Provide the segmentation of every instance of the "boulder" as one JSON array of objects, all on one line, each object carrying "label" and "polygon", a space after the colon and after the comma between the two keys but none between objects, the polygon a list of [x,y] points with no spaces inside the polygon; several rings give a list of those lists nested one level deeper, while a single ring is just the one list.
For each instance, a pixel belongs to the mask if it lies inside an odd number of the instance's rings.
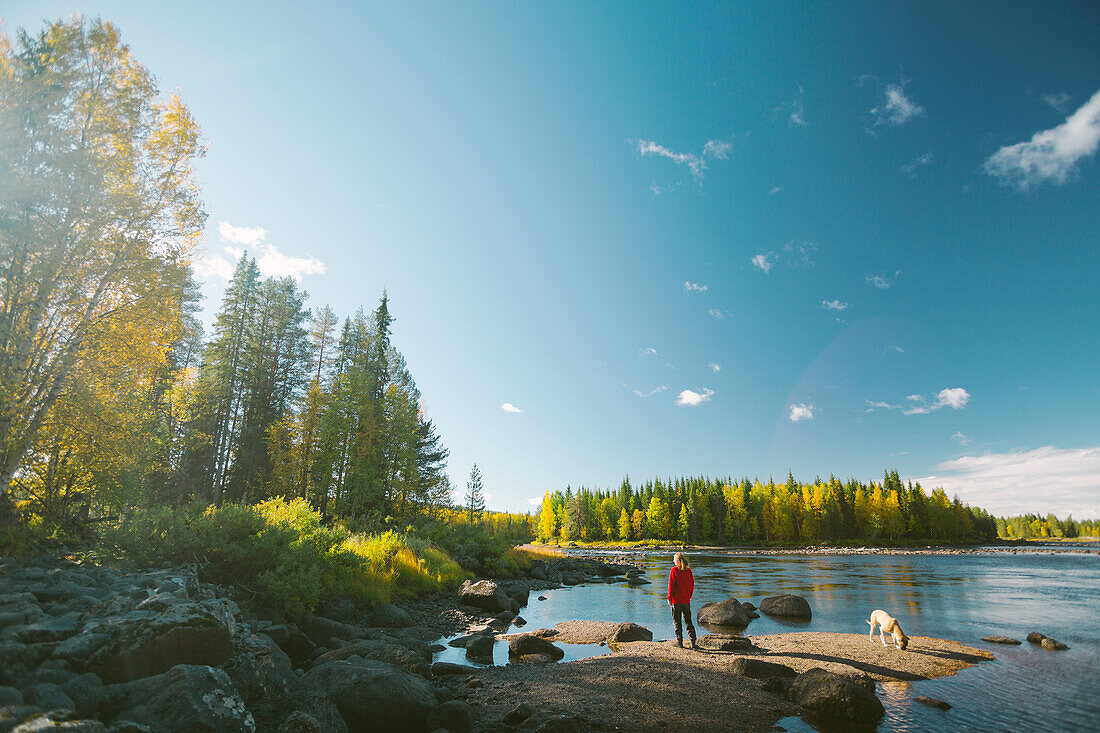
[{"label": "boulder", "polygon": [[324,653],[313,660],[313,666],[348,658],[357,655],[362,658],[389,663],[415,674],[424,675],[428,673],[431,662],[431,653],[426,644],[419,642],[398,643],[390,639],[367,640],[363,638]]},{"label": "boulder", "polygon": [[458,700],[452,700],[437,706],[428,714],[426,726],[427,730],[445,729],[451,733],[467,733],[471,730],[473,722],[473,708],[465,702]]},{"label": "boulder", "polygon": [[125,620],[118,637],[98,650],[89,661],[88,668],[109,683],[129,681],[163,673],[178,665],[219,665],[233,654],[232,636],[239,612],[234,602],[220,600],[182,603],[148,616]]},{"label": "boulder", "polygon": [[806,620],[812,619],[812,612],[806,599],[800,596],[788,594],[765,598],[761,603],[759,610],[763,613],[773,616]]},{"label": "boulder", "polygon": [[470,666],[463,665],[447,662],[434,662],[431,667],[431,677],[437,677],[459,675],[469,674],[472,670]]},{"label": "boulder", "polygon": [[511,609],[511,601],[501,588],[494,582],[489,580],[483,580],[475,582],[466,579],[457,591],[460,602],[476,608],[494,613]]},{"label": "boulder", "polygon": [[0,686],[0,707],[16,705],[21,705],[24,703],[23,696],[20,690],[14,687],[4,686]]},{"label": "boulder", "polygon": [[96,710],[100,702],[104,686],[102,681],[96,674],[88,673],[68,680],[60,684],[61,690],[75,703],[75,711],[82,716],[91,716]]},{"label": "boulder", "polygon": [[701,649],[709,651],[735,651],[750,650],[754,648],[753,644],[749,638],[743,636],[729,635],[718,635],[708,634],[698,638],[696,642],[697,646]]},{"label": "boulder", "polygon": [[299,689],[314,690],[327,696],[336,705],[350,732],[391,730],[395,733],[420,733],[424,730],[427,717],[437,703],[432,687],[425,680],[413,676],[393,665],[372,660],[337,660],[314,667],[299,680]]},{"label": "boulder", "polygon": [[521,703],[503,717],[502,721],[505,725],[512,726],[517,725],[525,720],[535,714],[535,710],[531,706],[526,703]]},{"label": "boulder", "polygon": [[537,653],[533,654],[525,654],[510,658],[510,663],[527,664],[543,664],[556,662],[557,660],[546,654],[542,653]]},{"label": "boulder", "polygon": [[1018,640],[1010,637],[998,635],[990,635],[992,636],[981,637],[984,642],[1009,645],[1019,645],[1022,643]]},{"label": "boulder", "polygon": [[743,602],[741,605],[746,615],[750,620],[752,619],[759,618],[759,613],[756,612],[756,607],[752,604],[748,602]]},{"label": "boulder", "polygon": [[56,646],[51,654],[54,659],[63,659],[79,667],[86,663],[95,653],[109,642],[111,638],[107,633],[90,633],[86,632],[70,637]]},{"label": "boulder", "polygon": [[259,699],[274,695],[284,695],[297,680],[291,660],[267,634],[246,634],[238,641],[241,650],[222,665],[234,686],[246,703],[251,703]]},{"label": "boulder", "polygon": [[43,682],[32,686],[24,691],[23,695],[25,704],[35,706],[43,710],[66,710],[75,711],[76,706],[72,699],[57,685],[49,682]]},{"label": "boulder", "polygon": [[393,604],[385,603],[376,607],[371,613],[368,620],[368,624],[373,627],[398,628],[405,628],[414,624],[413,620],[407,612]]},{"label": "boulder", "polygon": [[338,709],[325,695],[313,690],[295,690],[284,695],[265,698],[249,706],[255,718],[258,731],[276,731],[280,733],[347,733],[348,729]]},{"label": "boulder", "polygon": [[942,710],[950,710],[953,706],[945,701],[935,698],[924,696],[918,696],[913,699],[919,703],[932,707],[938,708]]},{"label": "boulder", "polygon": [[336,640],[351,640],[362,637],[363,633],[358,627],[331,619],[323,616],[314,616],[303,625],[302,631],[316,644],[322,646],[332,646]]},{"label": "boulder", "polygon": [[608,635],[606,642],[615,642],[652,641],[653,635],[649,629],[643,626],[630,622],[624,622]]},{"label": "boulder", "polygon": [[67,733],[107,733],[107,727],[101,722],[97,720],[86,720],[74,719],[67,713],[63,711],[52,712],[35,716],[25,721],[12,729],[12,733],[46,733],[52,731],[63,731]]},{"label": "boulder", "polygon": [[20,640],[25,643],[59,642],[77,634],[81,614],[74,612],[60,616],[47,618],[35,623],[17,628],[16,632]]},{"label": "boulder", "polygon": [[178,665],[164,673],[104,688],[104,701],[100,709],[106,719],[114,721],[128,721],[149,726],[151,730],[167,733],[189,733],[193,731],[217,731],[221,732],[256,731],[255,721],[224,671],[207,666]]},{"label": "boulder", "polygon": [[513,619],[512,623],[514,626],[519,627],[525,626],[528,622],[521,616],[517,616]]},{"label": "boulder", "polygon": [[495,642],[495,635],[491,633],[473,634],[465,646],[467,656],[485,659],[492,659]]},{"label": "boulder", "polygon": [[707,604],[701,607],[697,614],[697,621],[702,624],[724,626],[743,627],[749,623],[749,619],[739,601],[734,596],[722,601]]},{"label": "boulder", "polygon": [[295,627],[291,630],[285,642],[279,644],[280,648],[287,654],[296,668],[303,667],[315,653],[318,647],[307,636]]},{"label": "boulder", "polygon": [[814,714],[824,717],[864,723],[874,723],[884,715],[885,709],[874,693],[855,680],[818,668],[812,668],[796,677],[790,691],[791,699]]},{"label": "boulder", "polygon": [[509,657],[515,657],[530,654],[544,654],[554,659],[562,659],[565,655],[564,651],[546,639],[532,634],[520,634],[509,640]]},{"label": "boulder", "polygon": [[797,673],[790,666],[750,657],[739,657],[733,660],[730,668],[733,673],[755,679],[765,679],[773,677],[795,677]]},{"label": "boulder", "polygon": [[597,566],[597,574],[601,577],[607,578],[609,577],[624,576],[630,568],[630,566],[608,563],[599,563]]},{"label": "boulder", "polygon": [[0,707],[0,731],[9,732],[24,722],[34,718],[36,716],[42,714],[42,710],[38,707],[27,705],[14,705],[8,706]]},{"label": "boulder", "polygon": [[1067,645],[1049,637],[1045,637],[1041,642],[1041,646],[1045,649],[1052,650],[1064,650],[1068,649]]}]

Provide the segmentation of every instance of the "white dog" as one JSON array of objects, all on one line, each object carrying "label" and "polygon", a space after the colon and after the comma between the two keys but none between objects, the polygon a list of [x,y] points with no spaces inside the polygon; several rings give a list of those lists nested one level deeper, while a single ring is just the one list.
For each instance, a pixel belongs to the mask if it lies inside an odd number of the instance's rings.
[{"label": "white dog", "polygon": [[883,646],[887,648],[885,634],[890,633],[896,647],[902,650],[906,649],[910,638],[905,634],[896,620],[884,611],[875,609],[867,622],[870,626],[869,639],[873,644],[873,636],[877,624]]}]

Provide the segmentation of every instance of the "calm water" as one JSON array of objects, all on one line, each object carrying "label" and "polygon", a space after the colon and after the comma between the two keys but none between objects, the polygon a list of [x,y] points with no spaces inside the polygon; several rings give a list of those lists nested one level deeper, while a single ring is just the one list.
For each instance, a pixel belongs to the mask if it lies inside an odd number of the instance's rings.
[{"label": "calm water", "polygon": [[[745,634],[758,635],[795,630],[867,633],[866,619],[872,609],[883,608],[899,619],[908,635],[954,639],[992,652],[998,658],[940,679],[907,683],[880,683],[878,692],[887,712],[878,731],[974,730],[979,731],[1100,730],[1100,556],[1079,554],[958,555],[762,556],[735,557],[693,553],[691,561],[696,580],[693,608],[731,596],[758,604],[763,597],[787,592],[807,597],[814,613],[812,622],[786,622],[764,616],[751,622]],[[621,584],[595,584],[534,593],[521,615],[529,622],[525,629],[552,627],[562,620],[631,621],[650,627],[656,639],[673,637],[671,618],[664,597],[670,554],[662,553],[645,557],[646,577],[654,583],[635,588]],[[1038,631],[1068,644],[1069,651],[1049,652],[1023,640],[1029,631]],[[561,644],[569,660],[607,653],[606,647]],[[918,694],[943,699],[955,706],[947,713],[911,701]],[[987,644],[980,637],[1000,633],[1025,642],[1018,647]],[[780,723],[789,731],[817,731],[807,722],[789,718]],[[436,658],[465,663],[463,650],[447,649]],[[507,664],[506,644],[497,644],[495,664]]]}]

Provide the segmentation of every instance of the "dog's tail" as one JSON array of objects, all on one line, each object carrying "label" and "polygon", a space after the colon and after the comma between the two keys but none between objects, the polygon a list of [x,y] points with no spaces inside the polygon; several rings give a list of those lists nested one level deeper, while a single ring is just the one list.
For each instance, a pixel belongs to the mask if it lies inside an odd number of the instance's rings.
[{"label": "dog's tail", "polygon": [[873,620],[869,619],[866,621],[872,628],[875,626],[875,622]]}]

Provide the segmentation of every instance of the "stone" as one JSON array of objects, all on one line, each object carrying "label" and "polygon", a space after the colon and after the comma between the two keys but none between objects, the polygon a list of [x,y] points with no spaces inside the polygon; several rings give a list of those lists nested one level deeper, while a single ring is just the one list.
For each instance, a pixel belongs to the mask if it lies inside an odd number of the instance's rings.
[{"label": "stone", "polygon": [[398,628],[405,628],[414,624],[413,620],[406,611],[392,604],[384,603],[375,608],[371,613],[369,617],[369,625],[373,627]]},{"label": "stone", "polygon": [[137,610],[163,611],[173,606],[181,604],[184,600],[170,593],[161,593],[148,598],[142,601],[136,606]]},{"label": "stone", "polygon": [[564,651],[546,639],[532,634],[520,634],[509,640],[509,656],[511,657],[529,654],[544,654],[555,659],[562,659],[565,655]]},{"label": "stone", "polygon": [[469,674],[472,669],[468,666],[447,662],[434,662],[431,667],[431,677],[438,677],[449,676]]},{"label": "stone", "polygon": [[535,710],[531,706],[526,703],[521,703],[511,710],[503,717],[502,722],[506,725],[512,726],[517,725],[525,720],[535,714]]},{"label": "stone", "polygon": [[539,595],[537,598],[538,601],[545,601],[548,599],[543,595]]},{"label": "stone", "polygon": [[932,707],[938,708],[942,710],[950,710],[953,706],[945,701],[935,698],[924,696],[918,696],[913,699],[919,703]]},{"label": "stone", "polygon": [[39,707],[28,705],[0,706],[0,731],[7,732],[38,715],[41,715],[43,711]]},{"label": "stone", "polygon": [[306,635],[295,627],[290,633],[285,643],[279,643],[279,645],[291,660],[293,665],[296,667],[304,666],[309,659],[315,654],[317,647]]},{"label": "stone", "polygon": [[1010,637],[998,635],[990,635],[992,636],[981,637],[984,642],[1009,645],[1019,645],[1022,643],[1018,640]]},{"label": "stone", "polygon": [[787,697],[793,680],[789,678],[781,677],[769,677],[764,679],[761,689],[767,692]]},{"label": "stone", "polygon": [[12,733],[44,733],[48,731],[63,731],[67,733],[107,733],[107,728],[102,722],[95,720],[82,720],[70,719],[68,714],[60,711],[51,713],[35,716],[12,729]]},{"label": "stone", "polygon": [[574,716],[544,712],[537,712],[524,720],[516,729],[517,733],[583,733],[583,728],[579,719]]},{"label": "stone", "polygon": [[753,603],[749,602],[742,602],[742,607],[747,611],[754,611],[758,609]]},{"label": "stone", "polygon": [[100,702],[104,685],[101,679],[93,673],[88,673],[66,681],[60,684],[61,690],[75,703],[75,711],[82,716],[89,716],[94,714]]},{"label": "stone", "polygon": [[542,653],[535,653],[531,654],[525,654],[510,658],[510,663],[535,664],[555,663],[557,660],[546,654]]},{"label": "stone", "polygon": [[1032,632],[1027,635],[1026,640],[1031,643],[1036,644],[1041,644],[1042,640],[1046,638],[1044,634],[1037,632]]},{"label": "stone", "polygon": [[109,642],[111,638],[107,633],[81,633],[67,639],[56,646],[51,654],[54,659],[63,659],[79,665],[86,663],[95,653]]},{"label": "stone", "polygon": [[1064,650],[1068,649],[1067,645],[1049,637],[1045,637],[1041,642],[1041,646],[1045,649],[1052,650]]},{"label": "stone", "polygon": [[7,686],[0,686],[0,707],[15,705],[21,705],[24,703],[23,696],[19,689]]},{"label": "stone", "polygon": [[473,581],[465,580],[457,592],[460,602],[476,608],[494,613],[511,609],[511,601],[501,588],[494,582],[489,580]]},{"label": "stone", "polygon": [[699,648],[708,651],[733,651],[752,650],[754,646],[749,638],[744,636],[708,634],[698,637],[696,643]]},{"label": "stone", "polygon": [[512,623],[514,626],[519,627],[525,626],[528,622],[521,616],[517,616],[513,619]]},{"label": "stone", "polygon": [[733,660],[730,668],[733,673],[756,679],[765,679],[773,677],[795,677],[797,673],[790,666],[750,657],[739,657]]},{"label": "stone", "polygon": [[607,637],[606,642],[615,642],[652,641],[653,635],[649,629],[643,626],[630,622],[624,622]]},{"label": "stone", "polygon": [[[352,623],[356,620],[357,614],[357,608],[354,602],[349,598],[341,596],[334,596],[326,599],[320,606],[320,615],[345,623]],[[372,624],[370,625],[379,626],[383,624]]]},{"label": "stone", "polygon": [[722,601],[707,604],[701,607],[697,614],[697,619],[700,624],[739,627],[745,626],[750,622],[739,601],[734,596]]},{"label": "stone", "polygon": [[773,616],[804,620],[812,619],[811,607],[804,597],[790,594],[785,594],[766,598],[761,602],[759,610],[763,613]]},{"label": "stone", "polygon": [[58,642],[77,634],[81,613],[69,613],[64,615],[45,619],[32,624],[21,627],[16,632],[20,640],[27,644],[46,642]]},{"label": "stone", "polygon": [[350,732],[391,731],[395,733],[422,733],[427,717],[437,703],[432,687],[425,680],[413,676],[393,665],[372,660],[337,660],[314,667],[299,680],[299,689],[313,689],[327,696],[336,705]]},{"label": "stone", "polygon": [[496,639],[494,634],[489,633],[485,634],[477,634],[473,635],[465,646],[467,656],[491,659],[493,655],[493,651]]},{"label": "stone", "polygon": [[178,665],[219,665],[233,654],[232,634],[236,627],[235,616],[240,613],[234,602],[220,599],[214,601],[188,602],[173,606],[150,616],[127,620],[123,625],[119,636],[96,652],[89,661],[88,668],[109,683],[125,682],[163,673]]},{"label": "stone", "polygon": [[258,731],[276,731],[280,733],[347,733],[348,728],[336,706],[323,694],[314,690],[293,690],[284,695],[264,698],[249,706],[255,718]]},{"label": "stone", "polygon": [[314,616],[304,624],[302,631],[316,644],[322,646],[332,646],[336,640],[351,640],[362,637],[362,631],[357,627],[322,616]]},{"label": "stone", "polygon": [[129,721],[148,726],[159,733],[188,733],[192,731],[217,731],[221,732],[256,731],[254,719],[225,672],[208,666],[190,665],[178,665],[161,674],[106,687],[101,712],[107,712],[107,719]]},{"label": "stone", "polygon": [[428,673],[431,662],[431,653],[426,644],[416,641],[401,643],[388,639],[367,640],[361,639],[324,653],[313,660],[312,666],[349,658],[356,655],[363,659],[369,659],[389,663],[415,674],[424,675]]},{"label": "stone", "polygon": [[55,683],[43,682],[34,685],[24,691],[23,695],[25,704],[35,706],[45,710],[75,710],[76,706],[72,699]]},{"label": "stone", "polygon": [[814,714],[824,717],[866,723],[874,723],[884,715],[885,709],[874,693],[855,680],[818,668],[813,668],[796,676],[790,692],[792,700]]},{"label": "stone", "polygon": [[284,651],[267,634],[244,634],[238,640],[240,651],[222,665],[233,685],[247,704],[268,696],[285,694],[297,680],[293,670],[293,664]]},{"label": "stone", "polygon": [[441,704],[432,709],[427,718],[426,724],[427,730],[444,729],[452,733],[467,733],[471,730],[473,722],[473,708],[465,702],[457,700],[452,700]]}]

